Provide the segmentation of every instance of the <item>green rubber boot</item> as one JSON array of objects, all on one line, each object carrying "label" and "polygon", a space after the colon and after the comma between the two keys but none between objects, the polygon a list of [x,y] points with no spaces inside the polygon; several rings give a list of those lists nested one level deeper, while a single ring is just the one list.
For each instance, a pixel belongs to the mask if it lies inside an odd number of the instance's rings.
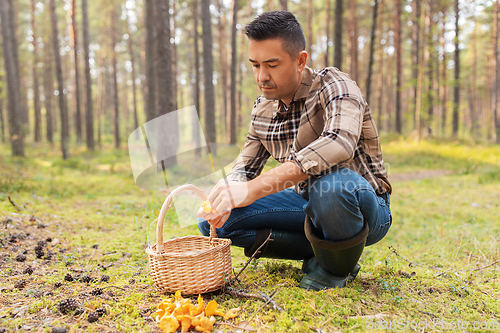
[{"label": "green rubber boot", "polygon": [[301,260],[313,257],[314,254],[310,243],[303,232],[287,230],[265,228],[257,230],[256,240],[250,248],[245,248],[244,252],[247,257],[251,257],[254,253],[265,241],[271,233],[271,237],[268,242],[264,245],[254,257],[257,258],[269,258],[282,259]]},{"label": "green rubber boot", "polygon": [[319,265],[317,260],[315,256],[313,256],[309,258],[303,260],[302,266],[302,270],[305,274],[309,274],[311,272]]},{"label": "green rubber boot", "polygon": [[366,222],[360,232],[352,238],[341,241],[329,241],[321,239],[316,235],[309,217],[306,217],[305,228],[305,233],[312,246],[318,265],[302,279],[299,286],[304,289],[308,289],[317,291],[322,289],[339,288],[345,287],[347,283],[353,280],[359,272],[360,267],[357,263],[363,251],[368,233],[368,226]]}]

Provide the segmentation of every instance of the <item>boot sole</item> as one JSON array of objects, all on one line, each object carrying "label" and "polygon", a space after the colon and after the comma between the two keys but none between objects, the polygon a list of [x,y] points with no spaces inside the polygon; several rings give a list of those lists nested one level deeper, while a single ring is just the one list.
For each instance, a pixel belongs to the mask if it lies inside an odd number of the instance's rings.
[{"label": "boot sole", "polygon": [[357,275],[360,269],[360,265],[356,263],[356,265],[352,272],[347,276],[343,277],[335,275],[325,270],[320,266],[318,266],[310,273],[305,276],[300,282],[299,287],[303,289],[317,291],[327,289],[337,288],[341,288],[345,287],[348,283],[352,282]]}]

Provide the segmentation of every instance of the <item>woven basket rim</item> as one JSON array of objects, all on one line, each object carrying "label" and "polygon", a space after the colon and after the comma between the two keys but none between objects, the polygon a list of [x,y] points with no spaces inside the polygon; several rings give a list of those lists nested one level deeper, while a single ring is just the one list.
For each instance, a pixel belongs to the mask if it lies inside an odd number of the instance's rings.
[{"label": "woven basket rim", "polygon": [[[160,254],[158,254],[157,249],[157,244],[150,245],[144,250],[147,254],[156,258],[176,258],[180,257],[191,258],[200,256],[215,252],[218,252],[223,250],[231,245],[231,239],[216,238],[212,238],[212,242],[217,244],[213,247],[201,250],[185,250],[185,252],[163,252]],[[185,240],[197,240],[209,242],[210,237],[195,235],[186,236],[173,238],[163,242],[163,246],[169,243],[179,243]]]}]

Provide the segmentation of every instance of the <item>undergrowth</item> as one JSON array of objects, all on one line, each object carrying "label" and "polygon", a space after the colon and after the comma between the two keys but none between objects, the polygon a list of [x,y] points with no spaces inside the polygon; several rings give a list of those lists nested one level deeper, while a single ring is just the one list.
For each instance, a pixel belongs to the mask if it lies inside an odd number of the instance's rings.
[{"label": "undergrowth", "polygon": [[[425,178],[394,182],[391,201],[393,224],[387,236],[380,242],[365,249],[360,262],[362,268],[357,278],[347,288],[314,292],[297,288],[303,275],[300,261],[258,259],[247,267],[234,287],[252,293],[274,294],[273,300],[282,307],[283,312],[257,299],[239,298],[219,292],[204,295],[205,299],[216,299],[222,309],[242,307],[240,314],[231,324],[215,326],[218,331],[255,330],[259,332],[414,331],[460,331],[466,324],[469,331],[493,332],[500,330],[499,284],[500,184],[500,148],[496,146],[465,146],[460,144],[423,141],[419,143],[401,140],[383,144],[384,158],[393,175],[434,169],[451,170],[451,174],[436,178]],[[152,317],[157,303],[166,296],[158,293],[153,285],[144,248],[155,242],[156,220],[166,193],[140,189],[134,183],[126,151],[107,148],[91,153],[74,148],[71,160],[63,161],[51,147],[27,147],[28,159],[13,158],[8,155],[9,148],[3,144],[0,151],[0,327],[9,332],[50,331],[54,327],[65,327],[71,332],[160,332]],[[163,238],[200,234],[195,225],[180,228],[174,209],[168,209]],[[79,315],[63,315],[57,305],[66,298],[76,298],[83,304],[84,312]],[[232,248],[234,272],[240,271],[247,259],[240,248]],[[94,323],[87,322],[87,314],[100,307],[106,307],[107,314]],[[40,241],[45,241],[43,258],[37,259],[34,249]],[[16,261],[17,256],[26,251],[26,261]],[[92,296],[96,288],[104,288],[102,295]],[[31,275],[24,273],[29,265],[34,270]],[[84,275],[96,279],[85,283]],[[108,283],[101,280],[104,275],[110,276]],[[64,280],[69,273],[75,281]],[[15,284],[25,279],[24,287]],[[270,161],[266,168],[272,167],[276,162]]]}]

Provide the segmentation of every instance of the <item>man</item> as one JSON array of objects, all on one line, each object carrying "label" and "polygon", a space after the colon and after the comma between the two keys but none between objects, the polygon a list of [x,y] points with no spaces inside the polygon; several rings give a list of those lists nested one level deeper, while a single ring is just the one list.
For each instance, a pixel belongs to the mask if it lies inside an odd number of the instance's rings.
[{"label": "man", "polygon": [[[218,236],[231,239],[233,245],[245,248],[245,255],[250,256],[271,236],[255,257],[261,257],[304,260],[303,269],[306,274],[299,287],[316,290],[344,286],[357,275],[360,267],[357,263],[365,245],[372,245],[384,237],[392,222],[389,204],[390,185],[382,158],[377,130],[371,116],[369,108],[355,82],[347,74],[330,67],[315,72],[306,66],[305,38],[301,26],[292,13],[284,11],[263,13],[245,28],[249,41],[249,58],[262,95],[255,101],[248,135],[240,157],[226,180],[220,180],[207,197],[217,213],[204,213],[202,209],[198,212],[200,231],[205,235],[209,234],[210,223],[216,227]],[[271,156],[280,162],[279,166],[261,174],[266,161]]]}]

